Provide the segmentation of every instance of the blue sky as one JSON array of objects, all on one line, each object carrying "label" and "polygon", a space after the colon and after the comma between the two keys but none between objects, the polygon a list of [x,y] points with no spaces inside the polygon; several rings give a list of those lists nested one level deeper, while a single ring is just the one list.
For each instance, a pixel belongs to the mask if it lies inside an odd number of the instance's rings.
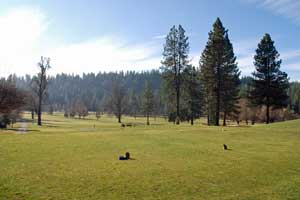
[{"label": "blue sky", "polygon": [[282,69],[287,72],[292,80],[300,80],[300,43],[299,39],[300,33],[300,0],[185,0],[93,0],[85,1],[73,0],[25,1],[8,0],[0,2],[0,75],[4,76],[10,73],[16,73],[20,75],[36,73],[37,69],[36,64],[42,54],[51,58],[52,68],[49,73],[54,74],[62,72],[80,74],[84,72],[112,71],[121,70],[145,70],[159,67],[165,35],[174,24],[182,24],[190,38],[190,58],[193,65],[198,65],[199,59],[208,37],[208,33],[217,17],[221,18],[225,27],[229,30],[229,36],[233,43],[235,52],[238,58],[238,63],[243,75],[248,75],[254,70],[253,63],[254,50],[264,33],[270,33],[283,60]]}]

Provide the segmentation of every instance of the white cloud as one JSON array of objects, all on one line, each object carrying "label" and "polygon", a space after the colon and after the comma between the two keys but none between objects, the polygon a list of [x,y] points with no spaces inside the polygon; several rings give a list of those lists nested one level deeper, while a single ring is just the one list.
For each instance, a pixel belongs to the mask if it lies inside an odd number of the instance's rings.
[{"label": "white cloud", "polygon": [[54,74],[62,72],[80,74],[84,72],[113,71],[124,70],[145,70],[159,67],[161,58],[160,53],[162,45],[159,41],[155,41],[138,44],[130,44],[122,38],[109,36],[101,36],[76,43],[66,44],[56,42],[52,40],[51,36],[47,35],[47,31],[50,27],[49,20],[43,12],[37,8],[24,7],[16,9],[10,10],[8,12],[0,14],[0,25],[1,29],[0,34],[0,76],[6,76],[12,73],[20,75],[31,74],[36,73],[38,69],[36,64],[39,60],[40,56],[46,56],[51,58],[52,69],[48,72]]},{"label": "white cloud", "polygon": [[46,21],[46,18],[39,9],[35,8],[22,7],[24,8],[13,9],[3,14],[0,14],[0,25],[1,29],[0,34],[0,75],[6,75],[14,72],[23,73],[30,72],[28,66],[29,65],[36,65],[31,58],[37,56],[40,48],[40,43],[42,35],[47,28],[48,24]]},{"label": "white cloud", "polygon": [[76,73],[89,72],[108,71],[135,70],[139,71],[148,69],[157,68],[160,66],[160,56],[156,56],[157,49],[155,44],[148,43],[146,44],[128,45],[126,41],[118,38],[106,37],[101,37],[95,39],[74,44],[66,45],[50,50],[47,55],[53,58],[52,64],[53,66],[52,73],[66,72],[67,73]]},{"label": "white cloud", "polygon": [[293,21],[300,25],[300,1],[298,0],[242,0],[242,1],[254,4],[264,8],[273,12],[277,14],[285,17],[292,20]]}]

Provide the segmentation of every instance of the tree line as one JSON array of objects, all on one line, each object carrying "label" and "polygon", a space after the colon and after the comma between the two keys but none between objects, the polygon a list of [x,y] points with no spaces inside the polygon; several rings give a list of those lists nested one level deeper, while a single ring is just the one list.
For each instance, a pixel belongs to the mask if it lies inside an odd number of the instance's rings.
[{"label": "tree line", "polygon": [[[1,81],[9,83],[22,92],[23,109],[31,111],[33,119],[37,112],[38,118],[38,124],[41,125],[41,110],[47,111],[51,114],[55,111],[62,111],[66,117],[85,117],[89,111],[95,111],[97,119],[104,113],[113,114],[117,117],[118,122],[122,122],[122,115],[139,116],[145,116],[149,125],[149,116],[164,116],[171,122],[178,124],[183,121],[189,121],[192,125],[195,119],[206,116],[208,125],[218,125],[221,121],[224,126],[229,119],[238,122],[242,121],[254,123],[263,121],[269,123],[273,121],[291,118],[300,113],[300,84],[296,82],[289,83],[288,75],[280,70],[281,62],[280,56],[275,47],[274,42],[268,33],[263,36],[257,47],[253,61],[255,69],[251,77],[241,77],[233,46],[230,40],[229,32],[218,17],[208,35],[208,40],[199,60],[199,66],[192,66],[189,59],[189,39],[182,25],[171,27],[163,47],[163,57],[160,69],[142,72],[126,71],[128,72],[91,73],[80,75],[60,74],[53,76],[47,76],[46,72],[50,67],[50,59],[42,57],[38,65],[40,72],[32,77],[28,75],[24,77],[11,76],[6,80]],[[4,116],[2,109],[0,116]]]}]

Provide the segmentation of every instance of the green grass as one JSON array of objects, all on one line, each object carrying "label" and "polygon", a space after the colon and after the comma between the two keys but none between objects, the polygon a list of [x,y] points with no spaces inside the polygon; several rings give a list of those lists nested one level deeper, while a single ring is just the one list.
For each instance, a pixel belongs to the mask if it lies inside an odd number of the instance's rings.
[{"label": "green grass", "polygon": [[[300,120],[296,120],[268,125],[258,125],[246,127],[208,127],[197,122],[193,127],[188,124],[175,125],[167,123],[162,119],[152,120],[152,126],[144,126],[145,119],[125,118],[123,121],[137,123],[136,127],[121,128],[114,118],[104,117],[97,121],[91,118],[83,120],[75,119],[64,119],[62,115],[58,114],[53,116],[45,115],[44,127],[40,128],[28,122],[28,134],[17,134],[15,130],[0,131],[0,200],[17,200],[46,199],[65,200],[78,199],[82,200],[97,199],[204,199],[260,199],[265,200],[272,199],[300,199]],[[118,156],[124,153],[128,150],[136,160],[124,161],[119,161]],[[227,144],[232,150],[223,151],[223,143]]]}]

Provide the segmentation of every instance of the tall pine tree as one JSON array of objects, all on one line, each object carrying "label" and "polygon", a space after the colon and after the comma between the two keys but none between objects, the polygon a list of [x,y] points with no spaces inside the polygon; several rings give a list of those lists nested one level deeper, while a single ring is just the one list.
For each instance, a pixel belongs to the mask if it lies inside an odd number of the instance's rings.
[{"label": "tall pine tree", "polygon": [[213,25],[213,30],[209,34],[209,38],[201,57],[200,62],[201,76],[204,88],[206,99],[206,109],[208,121],[208,125],[219,125],[220,113],[223,112],[224,120],[224,126],[226,123],[226,115],[235,111],[236,107],[238,91],[238,85],[239,71],[236,62],[236,58],[234,54],[232,45],[228,37],[228,32],[223,26],[221,21],[218,17],[216,21]]},{"label": "tall pine tree", "polygon": [[289,86],[288,81],[288,75],[284,72],[280,71],[281,60],[279,58],[279,54],[276,49],[270,35],[266,33],[258,45],[258,47],[256,50],[256,54],[254,57],[254,63],[256,71],[252,73],[254,77],[253,84],[253,89],[251,92],[251,100],[254,105],[261,106],[266,106],[266,124],[270,123],[270,108],[275,108],[273,109],[285,107],[287,106],[288,100],[287,90]]},{"label": "tall pine tree", "polygon": [[238,113],[239,109],[238,103],[239,97],[239,86],[240,82],[239,80],[240,72],[237,66],[236,59],[235,55],[234,54],[233,47],[228,37],[228,33],[226,33],[225,36],[225,52],[224,61],[225,61],[222,68],[223,72],[222,74],[221,95],[221,107],[223,114],[223,126],[227,125],[226,124],[226,120],[228,115],[235,115]]},{"label": "tall pine tree", "polygon": [[185,34],[185,31],[180,24],[179,27],[173,26],[170,31],[166,38],[166,42],[164,46],[163,59],[162,63],[163,65],[162,69],[164,78],[170,88],[167,89],[171,95],[175,94],[176,124],[180,124],[180,99],[181,93],[180,93],[182,85],[182,72],[187,66],[189,61],[188,58],[189,47],[188,38]]}]

